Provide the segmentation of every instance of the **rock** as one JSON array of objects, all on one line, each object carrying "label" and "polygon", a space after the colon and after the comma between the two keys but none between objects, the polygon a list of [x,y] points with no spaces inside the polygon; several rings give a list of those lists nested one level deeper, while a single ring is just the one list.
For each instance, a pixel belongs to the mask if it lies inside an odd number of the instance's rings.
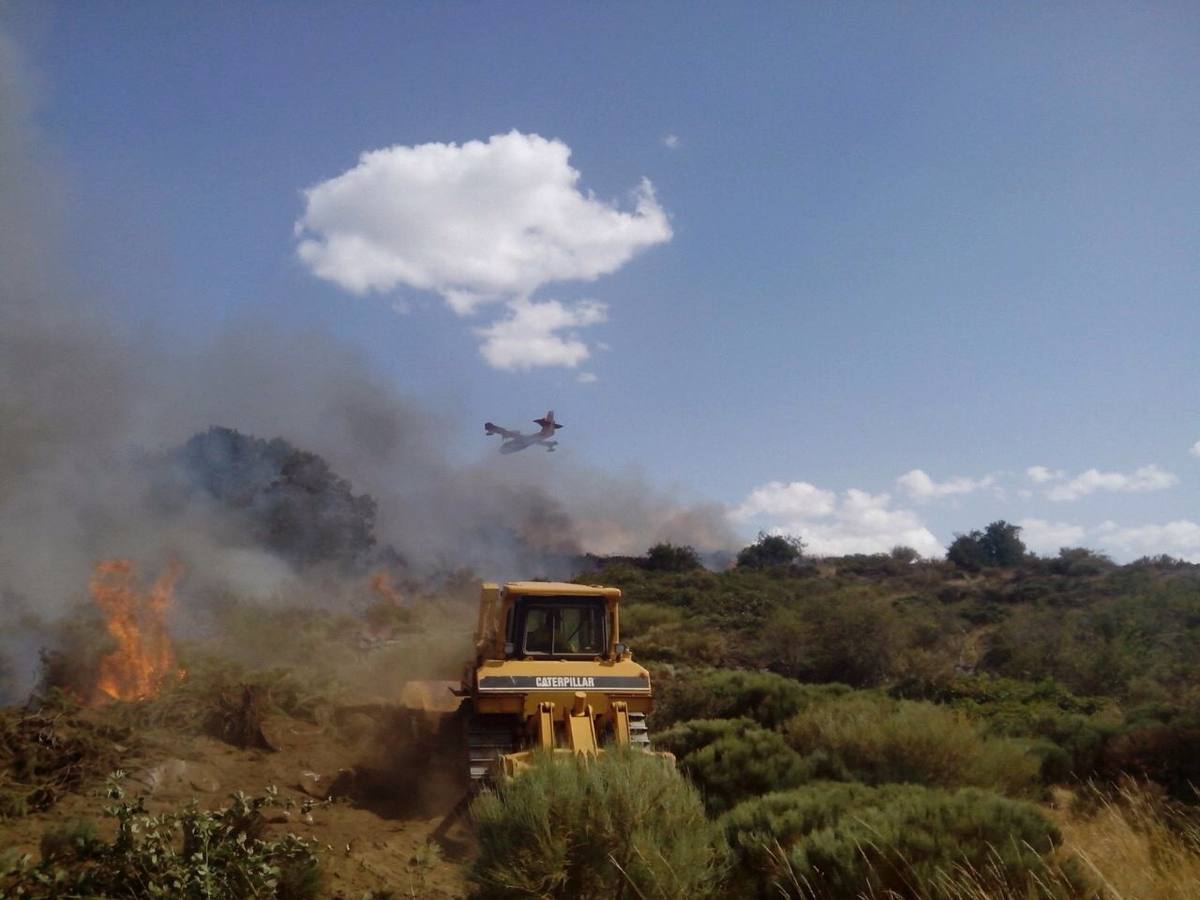
[{"label": "rock", "polygon": [[214,793],[220,789],[220,783],[213,777],[204,773],[195,773],[189,779],[189,784],[194,790],[205,793]]},{"label": "rock", "polygon": [[323,800],[328,798],[330,791],[330,786],[320,774],[306,770],[299,776],[297,787],[306,795],[314,799]]}]

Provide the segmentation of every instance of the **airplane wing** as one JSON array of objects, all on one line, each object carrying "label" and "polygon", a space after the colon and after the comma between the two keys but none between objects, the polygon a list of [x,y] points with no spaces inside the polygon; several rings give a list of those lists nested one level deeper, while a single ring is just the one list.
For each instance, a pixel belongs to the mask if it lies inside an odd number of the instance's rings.
[{"label": "airplane wing", "polygon": [[519,432],[508,430],[494,424],[490,422],[486,422],[484,426],[486,435],[500,435],[505,441],[520,436]]}]

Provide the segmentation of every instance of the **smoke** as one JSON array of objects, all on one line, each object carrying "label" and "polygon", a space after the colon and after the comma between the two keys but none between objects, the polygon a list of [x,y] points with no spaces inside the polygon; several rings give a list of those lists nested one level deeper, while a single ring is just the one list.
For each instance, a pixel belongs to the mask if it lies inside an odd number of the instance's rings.
[{"label": "smoke", "polygon": [[[322,334],[286,332],[268,323],[244,321],[201,351],[179,351],[137,340],[85,298],[60,262],[67,257],[53,213],[59,192],[31,122],[28,82],[14,46],[0,33],[0,695],[6,682],[28,688],[51,622],[84,603],[88,574],[97,559],[123,555],[153,574],[173,558],[183,565],[180,617],[197,617],[186,600],[215,592],[296,602],[341,602],[359,586],[330,588],[331,572],[307,570],[248,534],[245,521],[218,498],[193,491],[185,504],[163,504],[153,473],[162,459],[209,426],[224,426],[261,439],[282,438],[300,450],[319,454],[356,495],[369,494],[376,504],[376,539],[398,551],[416,578],[470,568],[485,578],[567,577],[582,553],[639,553],[659,539],[715,550],[733,544],[720,508],[683,505],[634,477],[616,477],[571,464],[564,453],[551,460],[492,456],[467,466],[450,463],[442,453],[440,417],[397,391],[355,351]],[[321,590],[304,588],[323,578]]]}]

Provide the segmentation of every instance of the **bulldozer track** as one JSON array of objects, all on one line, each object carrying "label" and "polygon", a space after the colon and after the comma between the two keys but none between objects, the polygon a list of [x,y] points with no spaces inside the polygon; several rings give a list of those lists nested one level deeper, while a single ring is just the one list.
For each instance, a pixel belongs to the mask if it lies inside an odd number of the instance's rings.
[{"label": "bulldozer track", "polygon": [[635,748],[646,750],[650,750],[650,739],[648,726],[646,722],[646,715],[642,713],[629,713],[630,744]]},{"label": "bulldozer track", "polygon": [[477,716],[469,719],[467,727],[467,742],[469,775],[473,786],[479,786],[489,781],[499,758],[504,755],[515,752],[518,748],[517,723],[510,716]]}]

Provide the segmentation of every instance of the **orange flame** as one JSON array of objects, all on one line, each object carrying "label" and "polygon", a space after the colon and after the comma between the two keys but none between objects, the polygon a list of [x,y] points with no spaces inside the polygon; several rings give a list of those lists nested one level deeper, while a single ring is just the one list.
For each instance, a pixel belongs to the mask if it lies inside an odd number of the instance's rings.
[{"label": "orange flame", "polygon": [[169,677],[181,677],[182,672],[176,670],[174,654],[165,624],[165,614],[173,599],[173,589],[182,568],[172,561],[146,593],[139,592],[136,583],[136,570],[131,560],[111,559],[97,562],[89,583],[89,593],[105,616],[107,630],[117,643],[117,649],[101,660],[97,679],[96,702],[101,703],[111,700],[140,700],[155,696]]},{"label": "orange flame", "polygon": [[394,582],[391,573],[386,569],[380,569],[372,574],[369,581],[370,588],[377,598],[399,608],[404,606],[404,596]]}]

